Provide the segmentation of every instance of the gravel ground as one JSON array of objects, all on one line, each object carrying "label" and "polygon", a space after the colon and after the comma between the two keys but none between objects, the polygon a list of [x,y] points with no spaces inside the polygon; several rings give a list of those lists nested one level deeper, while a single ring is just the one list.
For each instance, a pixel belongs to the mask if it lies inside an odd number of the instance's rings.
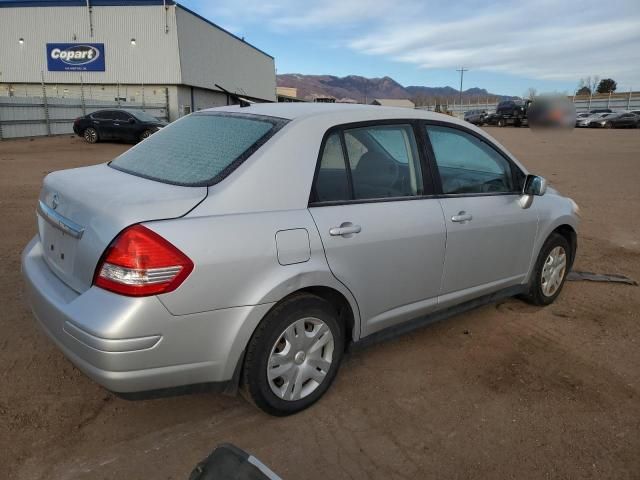
[{"label": "gravel ground", "polygon": [[[129,147],[116,144],[87,145],[77,138],[62,137],[0,142],[0,205],[2,213],[0,256],[0,478],[31,479],[186,479],[193,465],[221,442],[232,442],[257,456],[285,479],[363,478],[581,478],[640,479],[640,287],[586,282],[569,283],[555,305],[537,309],[514,299],[482,308],[348,356],[333,387],[319,404],[291,418],[269,418],[239,398],[205,394],[135,402],[119,399],[84,377],[38,330],[24,302],[19,263],[20,251],[35,232],[35,203],[43,176],[49,171],[103,162]],[[534,172],[548,178],[551,184],[578,201],[583,215],[576,269],[628,275],[640,281],[640,131],[578,130],[566,135],[535,133],[525,128],[487,129]]]}]

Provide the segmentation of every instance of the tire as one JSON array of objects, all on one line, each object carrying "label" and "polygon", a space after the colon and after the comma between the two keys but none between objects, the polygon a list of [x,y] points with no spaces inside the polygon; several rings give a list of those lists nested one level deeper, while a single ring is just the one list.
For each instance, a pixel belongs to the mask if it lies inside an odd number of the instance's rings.
[{"label": "tire", "polygon": [[142,132],[139,137],[139,141],[142,141],[149,137],[153,132],[150,130],[146,130]]},{"label": "tire", "polygon": [[87,143],[94,144],[98,142],[99,140],[99,135],[97,131],[97,130],[92,127],[89,127],[85,129],[83,133],[83,137]]},{"label": "tire", "polygon": [[[554,302],[559,295],[563,287],[570,265],[570,260],[572,255],[571,248],[565,237],[556,233],[552,233],[548,238],[541,249],[534,268],[529,286],[529,291],[522,298],[529,303],[541,306],[548,305]],[[556,266],[552,266],[554,262]]]},{"label": "tire", "polygon": [[608,122],[604,124],[604,128],[606,129],[610,129],[613,128],[613,125],[609,122]]},{"label": "tire", "polygon": [[344,331],[338,321],[338,314],[330,303],[319,297],[309,294],[296,294],[277,305],[268,313],[254,333],[248,345],[243,371],[243,395],[266,413],[276,416],[287,416],[306,409],[322,397],[335,378],[344,353]]},{"label": "tire", "polygon": [[506,121],[504,119],[500,118],[497,123],[497,126],[502,128],[506,126]]}]

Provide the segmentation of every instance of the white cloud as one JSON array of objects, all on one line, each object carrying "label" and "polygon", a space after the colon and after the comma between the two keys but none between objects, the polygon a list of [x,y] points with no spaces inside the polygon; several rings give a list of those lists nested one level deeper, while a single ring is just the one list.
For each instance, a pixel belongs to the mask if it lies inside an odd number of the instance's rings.
[{"label": "white cloud", "polygon": [[207,2],[203,7],[215,15],[226,17],[231,21],[266,25],[279,34],[295,36],[301,34],[337,39],[343,47],[359,53],[412,64],[422,68],[449,69],[462,65],[473,69],[541,79],[573,81],[588,75],[610,76],[625,84],[637,83],[640,88],[640,0],[589,0],[571,1],[531,0],[525,3],[502,1],[490,3],[467,0],[450,2],[409,0],[311,0],[303,3],[290,0],[250,0],[241,3],[234,0],[222,0],[212,5]]}]

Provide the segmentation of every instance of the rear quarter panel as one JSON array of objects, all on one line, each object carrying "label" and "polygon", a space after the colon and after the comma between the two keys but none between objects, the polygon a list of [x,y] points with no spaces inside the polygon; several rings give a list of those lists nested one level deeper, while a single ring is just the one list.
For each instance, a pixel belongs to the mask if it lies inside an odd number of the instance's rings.
[{"label": "rear quarter panel", "polygon": [[[194,270],[184,283],[174,292],[159,296],[160,300],[173,315],[180,315],[243,306],[256,305],[275,302],[300,289],[313,286],[324,286],[332,288],[343,294],[350,303],[356,318],[354,332],[359,333],[358,307],[353,296],[330,272],[319,235],[309,211],[305,209],[185,218],[145,224],[182,250],[195,264]],[[276,241],[277,231],[304,229],[308,232],[309,244],[309,260],[284,266],[279,262]]]}]

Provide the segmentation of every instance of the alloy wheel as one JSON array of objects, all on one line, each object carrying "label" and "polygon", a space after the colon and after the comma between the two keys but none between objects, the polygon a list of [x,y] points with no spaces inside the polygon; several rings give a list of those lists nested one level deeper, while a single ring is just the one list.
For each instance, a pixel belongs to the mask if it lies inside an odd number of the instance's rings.
[{"label": "alloy wheel", "polygon": [[557,246],[552,249],[544,263],[541,275],[541,284],[542,292],[545,296],[550,297],[556,293],[560,287],[564,278],[567,263],[567,259],[565,250],[562,246]]},{"label": "alloy wheel", "polygon": [[313,393],[324,381],[331,367],[334,353],[334,337],[328,325],[318,318],[309,317],[300,319],[290,324],[278,338],[271,350],[267,365],[267,379],[272,392],[278,397],[284,400],[291,401],[299,400]]},{"label": "alloy wheel", "polygon": [[89,143],[95,143],[97,140],[97,133],[95,129],[89,128],[84,131],[84,136],[85,140]]}]

